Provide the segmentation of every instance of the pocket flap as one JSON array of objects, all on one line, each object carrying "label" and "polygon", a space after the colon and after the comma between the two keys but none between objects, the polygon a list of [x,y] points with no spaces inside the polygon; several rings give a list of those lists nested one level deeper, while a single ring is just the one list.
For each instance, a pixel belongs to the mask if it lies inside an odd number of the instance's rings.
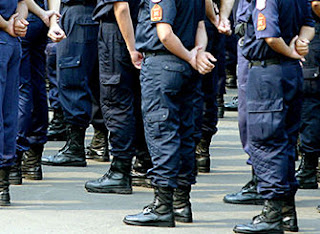
[{"label": "pocket flap", "polygon": [[249,101],[247,104],[247,108],[249,113],[268,112],[282,111],[283,109],[283,99],[281,98],[282,99],[273,100],[255,101]]},{"label": "pocket flap", "polygon": [[185,70],[185,69],[184,65],[173,61],[167,61],[162,63],[162,68],[168,71],[184,72]]},{"label": "pocket flap", "polygon": [[90,18],[85,18],[83,19],[78,19],[76,22],[77,24],[85,26],[99,25],[99,23],[94,21]]},{"label": "pocket flap", "polygon": [[72,57],[68,57],[60,58],[59,62],[58,64],[59,68],[63,69],[64,68],[71,68],[80,66],[81,61],[80,60],[80,55],[78,56]]},{"label": "pocket flap", "polygon": [[147,114],[145,118],[147,122],[151,123],[158,122],[162,122],[166,120],[167,120],[169,114],[169,110],[167,109],[159,109],[161,110],[154,111],[150,113]]},{"label": "pocket flap", "polygon": [[304,79],[315,79],[319,77],[319,68],[317,67],[315,68],[303,68],[303,75]]}]

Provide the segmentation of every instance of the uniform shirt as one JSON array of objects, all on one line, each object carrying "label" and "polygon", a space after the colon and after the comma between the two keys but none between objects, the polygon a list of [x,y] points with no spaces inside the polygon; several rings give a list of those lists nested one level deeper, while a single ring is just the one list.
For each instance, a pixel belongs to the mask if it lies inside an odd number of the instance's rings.
[{"label": "uniform shirt", "polygon": [[204,0],[141,0],[137,27],[136,32],[136,48],[140,51],[167,51],[159,39],[157,34],[156,23],[167,23],[171,25],[174,33],[181,41],[185,48],[190,49],[194,48],[195,44],[195,37],[199,22],[204,20],[205,14],[205,4]]},{"label": "uniform shirt", "polygon": [[253,0],[250,6],[252,13],[248,23],[244,42],[243,55],[249,60],[262,60],[274,58],[290,59],[279,54],[268,46],[264,39],[266,38],[273,37],[277,38],[282,37],[286,44],[289,45],[290,41],[297,35],[298,35],[302,26],[314,26],[314,22],[312,18],[310,2],[307,0]]},{"label": "uniform shirt", "polygon": [[248,22],[248,20],[251,14],[251,11],[248,11],[248,9],[250,6],[250,1],[246,0],[239,0],[238,6],[237,8],[235,22],[238,23],[243,23]]},{"label": "uniform shirt", "polygon": [[0,15],[6,20],[8,20],[12,14],[13,15],[15,12],[17,7],[17,3],[23,0],[0,0]]},{"label": "uniform shirt", "polygon": [[116,2],[128,2],[129,5],[131,18],[134,26],[138,23],[137,22],[139,7],[140,0],[98,0],[98,3],[93,13],[93,19],[98,21],[99,20],[112,23],[112,22],[116,23],[116,19],[114,13],[113,4]]}]

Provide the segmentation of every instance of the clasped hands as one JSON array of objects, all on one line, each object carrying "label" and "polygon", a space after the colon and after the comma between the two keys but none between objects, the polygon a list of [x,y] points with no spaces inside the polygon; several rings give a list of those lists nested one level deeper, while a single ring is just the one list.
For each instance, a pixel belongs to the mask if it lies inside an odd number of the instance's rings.
[{"label": "clasped hands", "polygon": [[217,61],[213,55],[211,53],[204,51],[202,47],[196,46],[195,48],[190,51],[191,55],[191,59],[188,61],[193,68],[203,75],[208,73],[211,72],[214,67],[215,67],[214,62],[216,62]]}]

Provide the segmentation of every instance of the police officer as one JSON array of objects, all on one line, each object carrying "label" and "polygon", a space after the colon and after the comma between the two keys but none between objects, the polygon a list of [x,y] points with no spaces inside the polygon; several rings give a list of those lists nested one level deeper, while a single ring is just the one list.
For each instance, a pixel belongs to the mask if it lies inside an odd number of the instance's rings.
[{"label": "police officer", "polygon": [[136,98],[140,96],[139,74],[139,70],[132,65],[130,55],[142,57],[141,53],[137,52],[135,48],[134,29],[137,23],[139,0],[121,1],[105,0],[107,1],[99,1],[94,12],[94,19],[101,21],[99,33],[99,54],[101,102],[101,108],[105,123],[110,133],[110,142],[112,150],[113,159],[109,171],[101,178],[86,182],[85,187],[88,192],[129,194],[132,193],[131,173],[132,158],[135,154],[135,146],[138,148],[142,145],[135,145],[135,139],[140,130],[143,140],[143,125],[136,126],[137,120],[142,117],[135,115],[136,109],[141,109],[140,104],[135,106]]},{"label": "police officer", "polygon": [[[242,54],[243,41],[245,32],[245,26],[251,15],[250,1],[244,0],[240,0],[236,6],[236,22],[235,31],[240,38],[238,42],[237,62],[238,66],[238,119],[240,138],[244,150],[249,156],[248,143],[247,120],[246,94],[247,90],[247,80],[249,69],[249,62]],[[252,170],[252,178],[240,191],[236,193],[228,194],[222,200],[227,203],[240,204],[263,204],[264,201],[262,197],[257,191],[257,178]],[[252,164],[250,159],[246,162],[250,165]]]},{"label": "police officer", "polygon": [[[17,148],[17,164],[11,169],[10,176],[10,184],[22,184],[22,173],[26,179],[38,180],[42,180],[41,158],[44,146],[47,140],[48,109],[47,102],[45,76],[45,50],[47,42],[47,34],[50,17],[56,12],[44,10],[46,1],[42,0],[32,1],[34,0],[25,0],[30,13],[28,14],[27,21],[30,22],[28,31],[25,38],[22,38],[22,57],[20,69],[19,102],[18,125]],[[22,156],[24,152],[23,169],[21,174],[21,168]]]},{"label": "police officer", "polygon": [[[312,39],[314,32],[310,6],[307,0],[291,2],[285,1],[277,1],[253,0],[251,4],[252,14],[248,22],[244,44],[243,53],[250,62],[250,67],[247,83],[247,96],[249,152],[254,170],[258,178],[258,190],[266,201],[261,214],[254,217],[250,224],[235,226],[234,231],[238,233],[283,233],[282,210],[286,209],[292,216],[296,216],[294,197],[297,189],[297,183],[294,176],[295,148],[299,127],[301,103],[302,70],[299,61],[308,49],[308,41]],[[298,46],[300,42],[304,46]]]},{"label": "police officer", "polygon": [[[205,2],[196,0],[143,0],[140,4],[140,11],[136,33],[137,37],[137,43],[136,48],[145,55],[142,66],[140,77],[142,96],[142,109],[146,139],[153,164],[153,168],[149,170],[148,174],[151,178],[155,193],[154,202],[137,215],[129,215],[124,218],[124,222],[131,225],[175,227],[175,220],[185,222],[192,222],[190,198],[191,184],[195,184],[195,178],[193,174],[193,169],[195,158],[195,147],[193,139],[193,92],[192,67],[197,69],[203,74],[210,72],[214,66],[212,62],[216,59],[209,53],[205,52],[207,38],[204,24]],[[133,61],[141,62],[134,57]]]},{"label": "police officer", "polygon": [[5,206],[10,205],[9,184],[9,175],[10,167],[15,164],[16,154],[16,141],[17,129],[18,107],[18,97],[19,69],[21,57],[21,45],[19,39],[16,37],[23,37],[26,35],[28,22],[23,17],[27,16],[28,9],[24,1],[12,1],[0,0],[0,57],[0,78],[1,82],[0,97],[0,111],[1,109],[0,122],[1,125],[0,130],[0,206]]},{"label": "police officer", "polygon": [[[62,108],[63,108],[65,121],[67,125],[67,141],[64,147],[55,155],[42,157],[42,163],[46,165],[61,166],[86,166],[86,162],[84,144],[85,131],[89,124],[92,113],[92,92],[89,86],[89,80],[93,79],[98,73],[94,71],[98,69],[97,46],[98,24],[92,20],[92,13],[96,4],[96,0],[66,0],[62,2],[62,16],[60,20],[62,28],[68,37],[57,45],[57,62],[58,70],[57,70],[59,90],[59,96]],[[58,25],[52,21],[49,34],[56,31]],[[61,38],[61,33],[57,33],[51,38]],[[59,5],[60,1],[56,1]]]},{"label": "police officer", "polygon": [[[200,77],[200,84],[196,86],[201,90],[195,92],[198,94],[194,101],[195,110],[194,111],[196,128],[195,132],[196,152],[197,168],[199,172],[209,173],[210,169],[210,159],[209,148],[212,136],[217,133],[218,114],[217,93],[220,65],[219,61],[212,72]],[[221,1],[219,15],[216,15],[214,8],[213,1],[211,0],[206,0],[206,16],[205,23],[208,36],[208,42],[207,51],[213,54],[220,56],[222,49],[224,45],[219,32],[226,34],[230,33],[230,23],[227,17],[230,15],[234,0],[225,0]]]},{"label": "police officer", "polygon": [[317,7],[319,7],[319,1],[312,1],[312,6],[314,18],[316,22],[315,29],[316,35],[309,47],[309,53],[306,57],[306,60],[303,64],[304,81],[303,98],[303,102],[301,118],[300,137],[300,151],[302,154],[301,162],[296,174],[296,177],[299,183],[299,188],[304,189],[318,189],[317,172],[318,161],[320,150],[320,116],[320,80],[319,71],[320,61],[319,57],[320,49],[320,19],[317,13]]}]

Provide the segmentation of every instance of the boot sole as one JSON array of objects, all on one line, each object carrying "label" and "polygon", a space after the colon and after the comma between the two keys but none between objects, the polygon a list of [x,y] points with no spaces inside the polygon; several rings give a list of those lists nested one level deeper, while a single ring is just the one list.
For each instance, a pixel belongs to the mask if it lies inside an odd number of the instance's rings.
[{"label": "boot sole", "polygon": [[202,167],[198,167],[198,171],[201,173],[210,173],[210,168]]},{"label": "boot sole", "polygon": [[318,189],[318,184],[317,183],[315,184],[305,184],[299,185],[299,189]]},{"label": "boot sole", "polygon": [[252,200],[236,201],[231,201],[223,199],[223,200],[225,203],[234,204],[238,204],[242,205],[240,204],[247,205],[263,205],[265,201],[266,200]]},{"label": "boot sole", "polygon": [[175,216],[175,221],[185,223],[192,223],[193,221],[192,217],[183,217]]},{"label": "boot sole", "polygon": [[294,232],[298,232],[299,230],[299,228],[297,227],[287,227],[283,226],[284,231]]},{"label": "boot sole", "polygon": [[41,176],[37,176],[33,175],[24,174],[23,177],[24,178],[28,180],[42,180],[43,178],[41,174]]},{"label": "boot sole", "polygon": [[236,233],[240,233],[253,234],[259,233],[260,234],[284,234],[284,231],[276,231],[268,230],[270,231],[261,232],[247,231],[243,230],[240,232],[241,231],[237,232],[236,230],[232,230]]},{"label": "boot sole", "polygon": [[144,223],[132,221],[129,221],[124,219],[123,221],[125,224],[137,226],[147,226],[164,227],[175,227],[175,223],[173,222],[150,222]]},{"label": "boot sole", "polygon": [[11,205],[10,201],[0,201],[0,206],[10,206]]},{"label": "boot sole", "polygon": [[151,182],[150,179],[138,179],[132,178],[132,186],[141,187],[152,188]]},{"label": "boot sole", "polygon": [[75,162],[65,163],[59,164],[47,162],[41,162],[42,165],[55,166],[68,166],[73,167],[71,166],[76,167],[86,167],[87,165],[87,163],[85,162]]},{"label": "boot sole", "polygon": [[22,178],[20,179],[9,179],[10,186],[11,185],[22,185]]},{"label": "boot sole", "polygon": [[132,189],[124,188],[118,187],[120,188],[116,188],[100,189],[95,188],[97,189],[84,188],[87,190],[87,192],[92,193],[108,193],[125,194],[132,194]]}]

